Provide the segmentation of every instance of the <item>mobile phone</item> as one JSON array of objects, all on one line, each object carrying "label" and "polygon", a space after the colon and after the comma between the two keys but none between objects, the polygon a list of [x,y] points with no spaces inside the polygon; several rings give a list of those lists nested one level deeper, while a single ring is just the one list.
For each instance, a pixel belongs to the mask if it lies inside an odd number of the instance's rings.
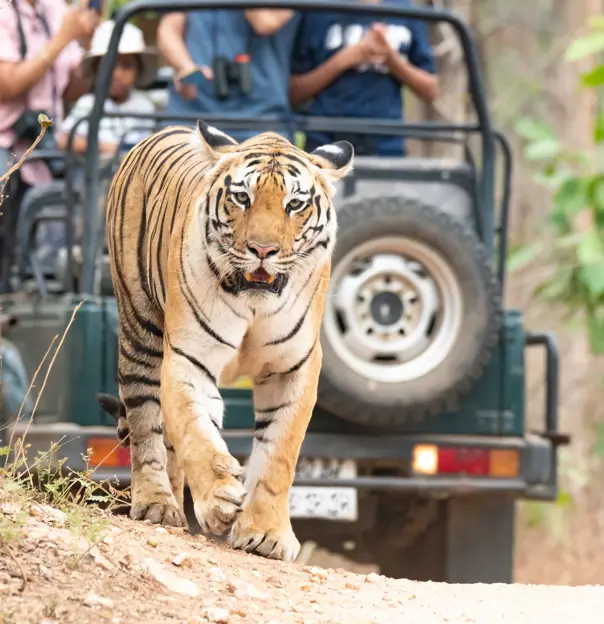
[{"label": "mobile phone", "polygon": [[202,73],[200,69],[196,69],[185,75],[180,78],[180,83],[184,85],[188,85],[192,84],[199,89],[203,89],[205,84],[207,80],[203,73]]}]

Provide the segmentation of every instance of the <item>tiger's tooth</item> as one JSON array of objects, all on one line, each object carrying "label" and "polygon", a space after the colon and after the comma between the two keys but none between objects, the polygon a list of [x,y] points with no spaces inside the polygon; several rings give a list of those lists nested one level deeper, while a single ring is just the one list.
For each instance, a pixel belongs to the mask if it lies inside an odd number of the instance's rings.
[{"label": "tiger's tooth", "polygon": [[266,279],[266,283],[271,284],[275,279],[275,277],[271,275]]},{"label": "tiger's tooth", "polygon": [[245,279],[248,281],[253,281],[252,273],[248,272],[246,272],[245,275]]}]

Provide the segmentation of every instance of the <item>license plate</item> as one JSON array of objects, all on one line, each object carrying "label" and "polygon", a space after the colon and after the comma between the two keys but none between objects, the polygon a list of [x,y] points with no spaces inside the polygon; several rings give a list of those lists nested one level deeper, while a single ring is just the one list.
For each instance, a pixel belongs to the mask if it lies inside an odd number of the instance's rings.
[{"label": "license plate", "polygon": [[[290,516],[294,518],[312,518],[354,522],[358,519],[357,496],[357,491],[355,487],[299,486],[294,485],[291,489],[289,498]],[[350,479],[356,477],[356,463],[351,460],[329,460],[300,458],[295,474],[297,478],[330,479]]]}]

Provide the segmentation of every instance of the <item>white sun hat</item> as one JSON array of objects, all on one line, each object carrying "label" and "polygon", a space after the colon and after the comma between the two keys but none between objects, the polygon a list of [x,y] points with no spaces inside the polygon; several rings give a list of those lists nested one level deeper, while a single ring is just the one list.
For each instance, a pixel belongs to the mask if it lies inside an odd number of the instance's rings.
[{"label": "white sun hat", "polygon": [[[159,58],[154,48],[146,47],[142,31],[134,25],[127,22],[124,26],[118,46],[118,55],[137,54],[141,60],[141,70],[137,79],[136,87],[146,87],[155,80],[159,65]],[[101,23],[93,35],[91,46],[82,63],[84,72],[90,76],[94,76],[94,60],[106,54],[115,23],[112,19]]]}]

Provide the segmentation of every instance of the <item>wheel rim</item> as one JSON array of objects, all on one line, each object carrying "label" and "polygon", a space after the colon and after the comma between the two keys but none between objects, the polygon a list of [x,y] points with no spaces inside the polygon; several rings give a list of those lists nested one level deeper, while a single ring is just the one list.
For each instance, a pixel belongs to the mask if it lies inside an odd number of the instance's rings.
[{"label": "wheel rim", "polygon": [[356,373],[373,382],[396,383],[411,381],[427,374],[442,363],[453,347],[460,328],[463,310],[463,297],[461,287],[455,275],[443,257],[421,241],[399,236],[370,240],[345,255],[333,268],[323,327],[324,334],[330,346],[342,362]]}]

